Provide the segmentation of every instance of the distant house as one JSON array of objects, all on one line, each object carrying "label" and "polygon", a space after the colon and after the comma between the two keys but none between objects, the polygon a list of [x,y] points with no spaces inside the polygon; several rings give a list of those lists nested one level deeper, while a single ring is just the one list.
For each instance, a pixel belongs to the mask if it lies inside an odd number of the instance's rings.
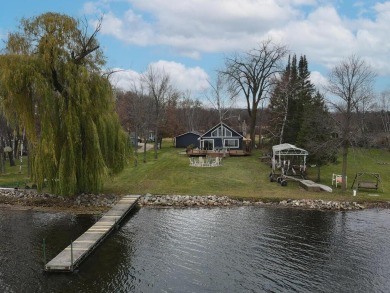
[{"label": "distant house", "polygon": [[141,142],[141,139],[138,135],[136,138],[136,134],[135,132],[131,132],[129,136],[131,144],[134,145],[138,144],[137,143],[137,142]]},{"label": "distant house", "polygon": [[201,134],[195,131],[192,131],[179,135],[175,137],[175,147],[178,148],[186,148],[191,145],[193,145],[198,148],[200,147],[199,136],[200,138]]},{"label": "distant house", "polygon": [[151,129],[148,133],[146,140],[149,142],[154,142],[155,140],[155,132],[152,130]]},{"label": "distant house", "polygon": [[243,147],[243,139],[244,139],[243,135],[233,129],[224,123],[222,122],[212,128],[202,135],[200,137],[200,148],[207,150],[219,150],[223,149],[236,150],[241,150]]}]

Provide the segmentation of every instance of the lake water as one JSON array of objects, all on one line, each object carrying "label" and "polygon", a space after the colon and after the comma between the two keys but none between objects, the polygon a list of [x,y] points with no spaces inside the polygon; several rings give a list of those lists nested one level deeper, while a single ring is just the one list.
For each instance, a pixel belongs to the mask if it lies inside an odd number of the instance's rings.
[{"label": "lake water", "polygon": [[75,216],[59,213],[46,213],[26,211],[0,210],[0,292],[303,292],[390,292],[390,210],[368,210],[352,212],[327,212],[255,207],[233,207],[235,208],[163,209],[142,208],[136,211],[80,266],[76,274],[50,274],[42,272],[43,264],[42,239],[46,238],[48,260],[53,257],[97,220],[95,216]]}]

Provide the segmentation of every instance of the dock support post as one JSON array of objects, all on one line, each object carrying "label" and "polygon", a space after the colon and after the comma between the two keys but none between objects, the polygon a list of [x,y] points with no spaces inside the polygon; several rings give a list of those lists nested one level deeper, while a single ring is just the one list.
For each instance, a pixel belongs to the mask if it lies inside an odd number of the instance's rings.
[{"label": "dock support post", "polygon": [[46,261],[46,251],[45,238],[43,238],[42,248],[43,250],[43,261],[45,267]]},{"label": "dock support post", "polygon": [[71,264],[70,269],[73,273],[73,244],[72,239],[70,244],[71,248]]}]

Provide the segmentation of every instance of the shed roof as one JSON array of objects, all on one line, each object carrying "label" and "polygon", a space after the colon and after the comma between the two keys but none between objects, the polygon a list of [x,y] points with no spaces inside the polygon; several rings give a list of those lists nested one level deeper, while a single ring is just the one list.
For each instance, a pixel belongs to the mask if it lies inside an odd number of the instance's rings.
[{"label": "shed roof", "polygon": [[188,131],[188,132],[178,135],[175,137],[179,137],[189,134],[193,134],[199,136],[201,136],[201,133],[196,131]]}]

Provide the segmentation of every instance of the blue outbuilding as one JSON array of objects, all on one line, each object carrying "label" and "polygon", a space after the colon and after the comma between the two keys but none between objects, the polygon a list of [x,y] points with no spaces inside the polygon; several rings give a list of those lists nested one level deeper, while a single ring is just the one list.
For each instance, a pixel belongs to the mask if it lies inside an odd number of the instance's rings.
[{"label": "blue outbuilding", "polygon": [[178,148],[186,148],[191,145],[193,145],[195,149],[196,148],[199,148],[200,144],[199,138],[201,135],[201,134],[195,131],[192,131],[179,135],[175,137],[175,147]]}]

